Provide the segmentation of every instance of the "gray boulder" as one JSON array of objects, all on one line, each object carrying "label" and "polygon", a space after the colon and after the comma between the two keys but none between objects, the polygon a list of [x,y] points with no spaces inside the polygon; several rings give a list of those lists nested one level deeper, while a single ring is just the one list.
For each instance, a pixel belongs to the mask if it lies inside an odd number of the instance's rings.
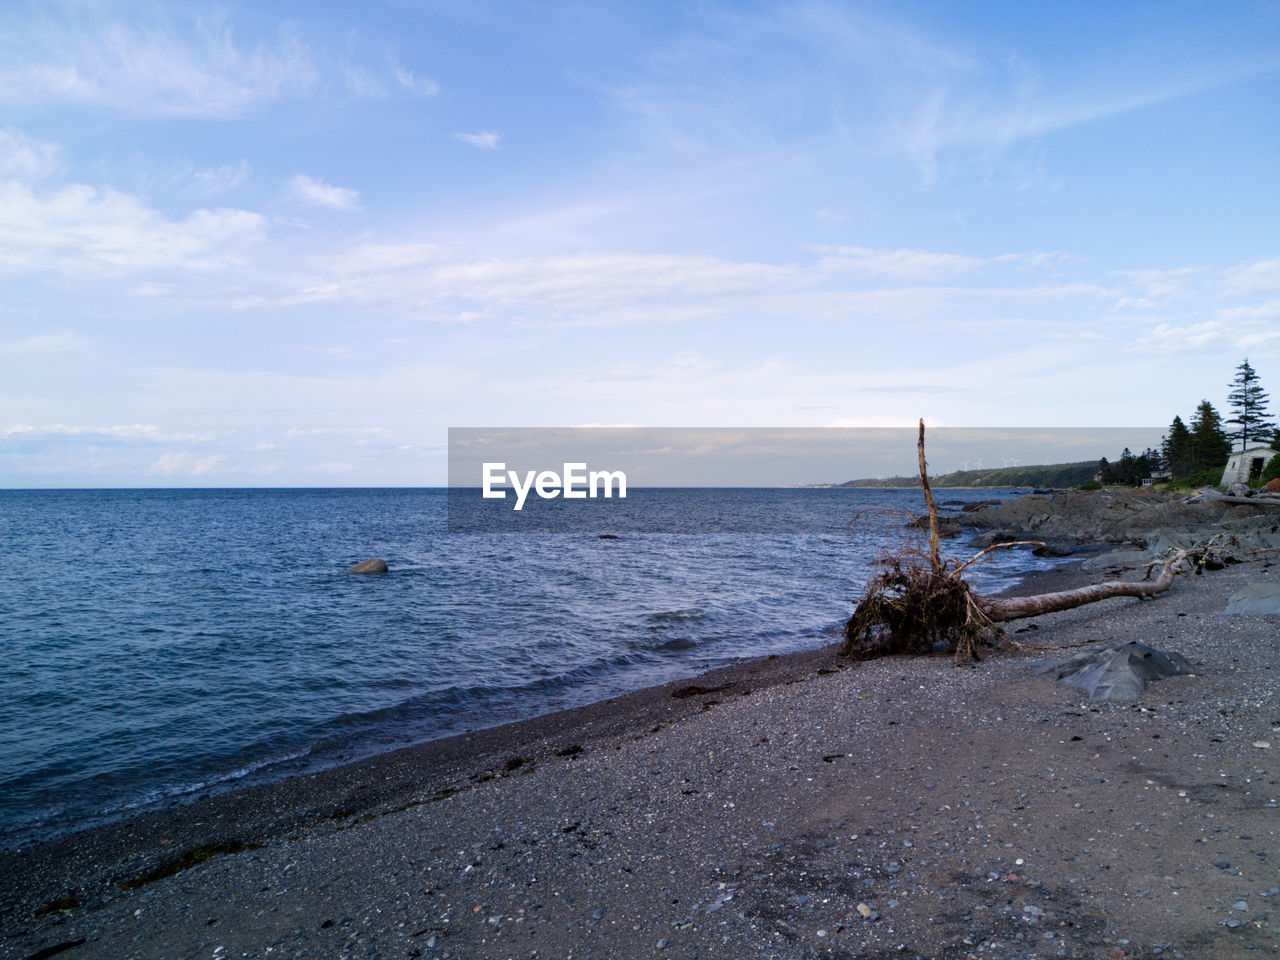
[{"label": "gray boulder", "polygon": [[1042,668],[1037,672],[1052,675],[1055,681],[1080,688],[1088,693],[1092,701],[1124,702],[1137,699],[1150,681],[1177,675],[1193,674],[1193,666],[1179,654],[1162,652],[1137,641],[1092,650]]},{"label": "gray boulder", "polygon": [[385,573],[389,571],[388,565],[383,560],[376,558],[371,558],[362,561],[349,568],[345,573],[360,574]]},{"label": "gray boulder", "polygon": [[1227,604],[1224,614],[1253,615],[1280,614],[1280,584],[1253,583],[1232,595]]}]

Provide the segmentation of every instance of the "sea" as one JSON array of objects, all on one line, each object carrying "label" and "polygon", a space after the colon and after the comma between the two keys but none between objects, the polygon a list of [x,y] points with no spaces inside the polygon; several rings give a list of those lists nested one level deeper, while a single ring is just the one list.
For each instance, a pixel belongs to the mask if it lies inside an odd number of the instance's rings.
[{"label": "sea", "polygon": [[[608,532],[606,514],[597,532],[452,532],[445,489],[0,490],[0,655],[0,847],[11,848],[162,805],[331,766],[396,748],[595,701],[752,657],[810,649],[834,642],[878,554],[904,543],[906,519],[924,511],[920,490],[797,488],[639,491],[630,494],[679,532]],[[974,574],[982,588],[995,591],[1055,562],[1009,551],[992,555]],[[1004,498],[1019,490],[943,490],[937,494],[951,512],[974,500]],[[386,560],[390,573],[361,576],[343,572],[368,556]],[[963,537],[945,543],[947,552],[967,555]],[[714,522],[716,517],[753,518],[751,524]]]}]

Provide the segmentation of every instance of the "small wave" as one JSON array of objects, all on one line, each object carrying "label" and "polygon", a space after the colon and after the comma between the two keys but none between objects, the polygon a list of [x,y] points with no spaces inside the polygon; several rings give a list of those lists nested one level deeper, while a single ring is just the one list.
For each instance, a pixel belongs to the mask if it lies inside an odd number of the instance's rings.
[{"label": "small wave", "polygon": [[133,800],[113,807],[102,813],[119,813],[148,807],[167,800],[190,795],[238,781],[264,768],[304,758],[310,753],[312,749],[308,748],[294,753],[260,759],[245,765],[233,771],[191,783],[181,784],[167,784],[153,789]]}]

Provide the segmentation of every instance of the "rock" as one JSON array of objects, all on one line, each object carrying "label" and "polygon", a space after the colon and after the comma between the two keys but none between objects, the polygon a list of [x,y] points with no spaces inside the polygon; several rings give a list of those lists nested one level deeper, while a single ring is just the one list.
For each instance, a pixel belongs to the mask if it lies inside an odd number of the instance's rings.
[{"label": "rock", "polygon": [[1221,499],[1223,494],[1215,488],[1210,486],[1202,486],[1195,491],[1189,496],[1183,499],[1182,503],[1198,503]]},{"label": "rock", "polygon": [[1191,664],[1179,654],[1162,652],[1137,641],[1130,642],[1089,651],[1041,668],[1039,674],[1051,673],[1057,682],[1078,687],[1089,693],[1091,700],[1121,702],[1137,699],[1149,681],[1194,672]]},{"label": "rock", "polygon": [[988,507],[999,506],[1001,501],[997,500],[984,500],[984,501],[969,503],[962,507],[962,512],[969,513],[977,511]]},{"label": "rock", "polygon": [[1033,555],[1040,557],[1064,557],[1073,555],[1075,551],[1070,545],[1060,542],[1046,542],[1043,546],[1037,547],[1032,550]]},{"label": "rock", "polygon": [[859,903],[856,908],[858,913],[865,918],[869,918],[873,912],[867,904],[863,903]]},{"label": "rock", "polygon": [[1262,489],[1264,491],[1268,493],[1280,493],[1280,477],[1277,477],[1270,480]]},{"label": "rock", "polygon": [[623,539],[620,536],[612,534],[599,534],[596,538],[603,540],[619,540]]},{"label": "rock", "polygon": [[1224,614],[1251,615],[1280,614],[1280,584],[1253,583],[1232,595],[1227,604]]},{"label": "rock", "polygon": [[1237,481],[1228,485],[1227,492],[1228,496],[1245,497],[1252,496],[1253,492],[1251,488],[1245,482]]},{"label": "rock", "polygon": [[388,565],[383,560],[376,558],[371,558],[362,561],[349,568],[345,573],[358,574],[385,573],[389,571]]}]

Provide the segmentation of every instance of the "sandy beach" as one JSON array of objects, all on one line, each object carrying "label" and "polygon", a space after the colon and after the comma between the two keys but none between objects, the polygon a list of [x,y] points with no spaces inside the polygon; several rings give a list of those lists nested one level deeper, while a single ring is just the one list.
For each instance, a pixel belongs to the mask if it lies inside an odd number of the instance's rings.
[{"label": "sandy beach", "polygon": [[[958,669],[947,656],[845,663],[832,648],[754,662],[567,712],[404,750],[311,776],[197,801],[0,855],[0,905],[6,958],[449,957],[459,958],[1142,957],[1229,958],[1280,953],[1280,784],[1273,757],[1280,746],[1280,617],[1220,615],[1231,593],[1251,582],[1277,582],[1277,567],[1257,561],[1183,579],[1155,601],[1118,599],[1010,625],[1022,648]],[[1136,704],[1095,704],[1035,673],[1036,667],[1111,639],[1139,639],[1186,655],[1198,673],[1154,683]],[[1098,577],[1069,569],[1032,578],[1018,592],[1032,592]]]}]

